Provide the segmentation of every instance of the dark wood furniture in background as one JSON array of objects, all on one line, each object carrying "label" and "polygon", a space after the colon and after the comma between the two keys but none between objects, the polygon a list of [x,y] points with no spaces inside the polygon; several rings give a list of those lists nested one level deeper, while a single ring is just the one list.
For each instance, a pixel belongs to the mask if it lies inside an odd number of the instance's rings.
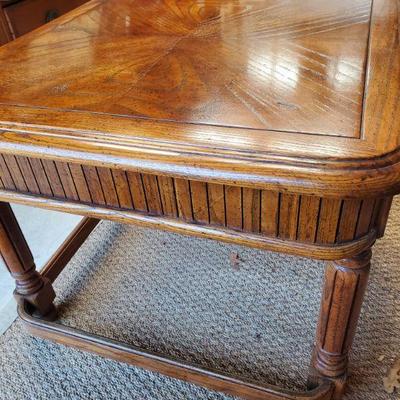
[{"label": "dark wood furniture in background", "polygon": [[89,0],[0,0],[0,45],[4,44],[16,38],[37,28],[46,23],[87,2]]},{"label": "dark wood furniture in background", "polygon": [[[34,334],[250,399],[339,399],[343,393],[348,360],[370,267],[371,245],[383,235],[393,196],[400,192],[400,83],[399,6],[398,0],[274,1],[199,1],[95,0],[0,50],[0,200],[0,250],[17,284],[16,295],[20,303],[20,315]],[[319,259],[328,260],[308,392],[294,393],[268,385],[258,385],[203,369],[48,321],[54,319],[52,282],[97,222],[91,217],[141,225]],[[78,214],[88,217],[48,264],[42,273],[37,273],[29,250],[7,201]]]}]

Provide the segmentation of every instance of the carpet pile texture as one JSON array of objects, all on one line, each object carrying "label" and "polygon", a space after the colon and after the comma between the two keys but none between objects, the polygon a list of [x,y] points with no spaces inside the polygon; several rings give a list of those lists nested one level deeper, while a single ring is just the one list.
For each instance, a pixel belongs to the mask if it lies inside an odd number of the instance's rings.
[{"label": "carpet pile texture", "polygon": [[[318,314],[324,263],[200,239],[108,222],[101,222],[55,283],[61,323],[205,366],[223,371],[262,383],[266,382],[290,388],[304,389]],[[0,400],[72,399],[227,400],[231,397],[137,368],[31,337],[26,333],[20,321],[16,321],[0,339]],[[382,379],[400,351],[400,198],[394,202],[385,238],[375,245],[372,272],[352,355],[351,373],[346,400],[381,400],[398,399],[400,394],[389,395],[383,390]],[[239,257],[239,263],[231,263],[237,253]]]}]

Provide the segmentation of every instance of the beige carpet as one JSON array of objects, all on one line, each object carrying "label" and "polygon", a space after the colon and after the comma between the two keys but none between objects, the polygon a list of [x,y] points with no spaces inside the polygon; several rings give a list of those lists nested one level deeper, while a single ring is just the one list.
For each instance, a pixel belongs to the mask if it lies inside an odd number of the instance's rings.
[{"label": "beige carpet", "polygon": [[[103,222],[96,229],[57,281],[56,288],[63,323],[211,367],[227,371],[245,378],[297,388],[304,388],[318,311],[323,270],[322,263],[167,233]],[[18,320],[0,339],[0,400],[27,399],[143,399],[156,400],[197,399],[228,400],[227,396],[123,364],[108,360],[27,336]],[[395,201],[386,237],[375,245],[371,278],[352,356],[350,386],[346,399],[363,400],[399,399],[400,394],[389,395],[383,391],[382,379],[400,350],[400,225],[400,199]],[[230,258],[231,253],[239,253],[240,263],[233,267]]]}]

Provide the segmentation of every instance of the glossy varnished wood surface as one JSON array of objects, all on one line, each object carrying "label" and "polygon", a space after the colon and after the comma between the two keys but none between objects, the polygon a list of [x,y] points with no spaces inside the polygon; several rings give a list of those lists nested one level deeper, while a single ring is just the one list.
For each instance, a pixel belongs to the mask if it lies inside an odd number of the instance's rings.
[{"label": "glossy varnished wood surface", "polygon": [[[365,67],[370,22],[371,0],[340,0],[329,2],[320,0],[294,1],[167,1],[156,2],[143,0],[130,1],[111,0],[92,2],[91,9],[56,29],[49,29],[45,35],[27,37],[8,63],[8,68],[2,67],[2,81],[1,102],[46,107],[85,110],[188,123],[194,123],[357,137],[360,129]],[[8,79],[16,74],[22,78],[17,82]],[[3,56],[8,58],[10,52],[4,51]]]},{"label": "glossy varnished wood surface", "polygon": [[98,166],[120,165],[129,170],[197,180],[294,192],[342,197],[380,196],[400,192],[399,113],[400,57],[398,35],[399,4],[397,0],[379,0],[335,1],[309,0],[305,2],[255,1],[157,2],[98,0],[93,1],[55,22],[0,49],[0,116],[1,126],[0,149],[4,152],[86,162]]},{"label": "glossy varnished wood surface", "polygon": [[[0,200],[144,226],[319,259],[336,260],[327,266],[309,392],[292,394],[270,387],[260,388],[174,362],[91,335],[50,324],[44,324],[22,314],[34,333],[226,392],[252,399],[340,399],[344,389],[349,351],[353,338],[368,274],[372,243],[383,235],[393,195],[400,192],[400,83],[399,0],[305,0],[156,1],[132,0],[94,0],[74,12],[0,49]],[[53,291],[48,278],[54,279],[98,221],[88,218],[53,257],[41,277],[28,264],[22,266],[18,254],[26,251],[21,233],[8,205],[2,203],[0,249],[17,281],[18,298],[46,318],[54,318]],[[3,228],[12,221],[13,229]]]}]

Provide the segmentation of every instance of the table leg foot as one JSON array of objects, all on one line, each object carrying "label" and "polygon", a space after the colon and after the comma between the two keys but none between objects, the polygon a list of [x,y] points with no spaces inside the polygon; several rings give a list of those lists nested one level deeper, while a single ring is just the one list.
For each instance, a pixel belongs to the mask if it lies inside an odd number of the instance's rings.
[{"label": "table leg foot", "polygon": [[347,372],[346,372],[340,376],[334,377],[327,377],[320,371],[315,368],[316,349],[314,350],[311,364],[309,370],[309,374],[307,384],[307,389],[311,390],[314,388],[319,386],[323,380],[329,379],[333,384],[334,389],[332,395],[331,400],[340,400],[344,394],[346,388],[347,382]]},{"label": "table leg foot", "polygon": [[[55,298],[55,293],[51,283],[47,278],[43,278],[38,273],[40,281],[40,288],[34,292],[26,294],[21,294],[17,288],[14,292],[14,296],[18,304],[22,304],[26,302],[31,310],[32,315],[39,317],[47,321],[54,321],[57,317],[57,311],[53,301]],[[18,287],[19,282],[18,279],[16,282]]]},{"label": "table leg foot", "polygon": [[335,392],[332,399],[339,400],[344,393],[347,375],[348,356],[354,337],[369,274],[371,254],[371,248],[352,258],[327,263],[325,274],[325,279],[315,346],[309,378],[309,387],[314,387],[321,379],[329,379],[335,383]]},{"label": "table leg foot", "polygon": [[55,298],[55,293],[50,280],[40,275],[35,266],[32,254],[11,208],[9,204],[0,202],[0,249],[1,255],[11,275],[15,279],[16,285],[14,295],[20,304],[26,302],[31,309],[32,313],[37,315],[46,320],[54,320],[56,317],[56,310],[53,301]]}]

